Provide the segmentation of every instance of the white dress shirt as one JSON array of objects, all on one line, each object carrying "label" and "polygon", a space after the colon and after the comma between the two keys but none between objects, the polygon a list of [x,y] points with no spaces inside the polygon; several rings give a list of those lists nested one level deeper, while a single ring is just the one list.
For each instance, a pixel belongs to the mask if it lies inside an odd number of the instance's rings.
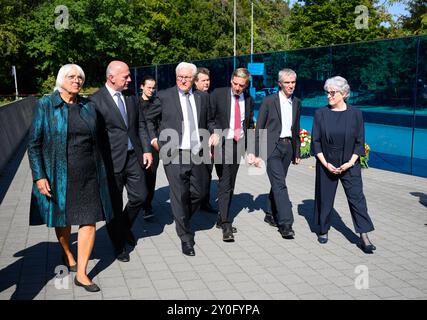
[{"label": "white dress shirt", "polygon": [[[118,106],[118,96],[116,96],[116,93],[119,93],[124,105],[126,106],[126,104],[125,99],[124,99],[122,94],[121,91],[116,91],[108,86],[106,83],[105,85],[108,91],[112,97],[116,105],[120,112],[120,110]],[[127,115],[127,108],[125,108],[125,111]]]},{"label": "white dress shirt", "polygon": [[291,137],[292,137],[292,130],[291,132],[292,124],[292,98],[290,97],[288,98],[281,90],[279,93],[280,107],[281,111],[282,129],[280,134],[280,138]]}]

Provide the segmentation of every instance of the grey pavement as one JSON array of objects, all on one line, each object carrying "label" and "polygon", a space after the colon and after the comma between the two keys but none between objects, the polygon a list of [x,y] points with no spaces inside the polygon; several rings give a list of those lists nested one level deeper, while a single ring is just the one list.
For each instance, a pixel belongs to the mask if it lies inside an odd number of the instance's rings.
[{"label": "grey pavement", "polygon": [[[263,210],[269,189],[268,179],[263,170],[240,166],[231,212],[235,215],[234,224],[238,229],[234,243],[223,243],[221,230],[215,228],[216,216],[202,211],[195,214],[192,221],[196,236],[196,257],[188,257],[182,254],[170,211],[167,182],[161,165],[159,170],[157,188],[154,205],[156,216],[148,221],[139,216],[132,230],[138,239],[137,246],[131,251],[129,263],[115,261],[104,223],[98,223],[95,247],[89,264],[90,276],[102,288],[100,293],[89,293],[73,284],[73,276],[60,273],[60,252],[53,228],[42,226],[28,226],[28,218],[32,180],[26,155],[0,207],[0,300],[15,299],[35,299],[39,300],[62,299],[86,300],[95,299],[162,299],[179,300],[208,299],[219,300],[370,299],[427,299],[427,179],[370,168],[363,171],[364,190],[370,214],[376,228],[369,237],[378,248],[373,255],[364,254],[357,246],[358,237],[355,233],[343,189],[339,185],[335,203],[337,213],[326,245],[318,244],[313,221],[314,177],[314,158],[303,160],[301,164],[290,168],[287,181],[294,212],[296,236],[294,240],[283,240],[277,230],[265,223]],[[216,176],[214,176],[211,195],[213,199],[216,194]],[[73,227],[73,249],[75,253],[77,228]]]}]

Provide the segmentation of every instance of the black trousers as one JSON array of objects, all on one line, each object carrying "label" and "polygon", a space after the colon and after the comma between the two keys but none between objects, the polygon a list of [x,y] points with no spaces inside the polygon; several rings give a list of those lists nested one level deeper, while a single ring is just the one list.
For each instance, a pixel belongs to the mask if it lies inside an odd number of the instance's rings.
[{"label": "black trousers", "polygon": [[[126,163],[124,169],[119,173],[114,173],[114,181],[111,190],[111,195],[114,213],[114,218],[107,225],[107,230],[115,248],[115,250],[120,251],[124,248],[126,235],[130,230],[135,220],[147,197],[147,189],[145,179],[145,174],[138,161],[135,152],[128,152]],[[123,190],[125,186],[128,197],[128,202],[123,210]]]},{"label": "black trousers", "polygon": [[221,225],[232,224],[232,217],[230,217],[229,212],[234,191],[236,179],[240,163],[240,160],[245,151],[245,144],[244,139],[240,139],[239,142],[233,141],[227,141],[222,147],[222,159],[221,163],[215,165],[217,173],[219,178],[218,183],[218,205]]},{"label": "black trousers", "polygon": [[[191,160],[189,164],[183,164],[181,160],[179,164],[175,164],[171,163],[164,165],[165,172],[169,183],[170,191],[170,199],[172,212],[175,221],[176,231],[182,242],[194,242],[194,233],[191,228],[190,224],[190,220],[193,214],[199,209],[202,199],[205,197],[206,191],[204,184],[207,178],[207,172],[204,164],[195,164]],[[181,154],[188,151],[179,151],[181,157]]]},{"label": "black trousers", "polygon": [[375,230],[367,209],[366,199],[363,193],[363,187],[360,163],[356,162],[355,166],[351,168],[339,175],[332,175],[317,159],[316,166],[315,204],[315,211],[316,221],[320,226],[320,233],[327,233],[331,225],[331,215],[333,208],[338,182],[341,181],[346,195],[356,233],[365,233]]},{"label": "black trousers", "polygon": [[287,225],[291,226],[294,221],[292,210],[292,206],[289,197],[286,182],[286,178],[288,170],[292,157],[292,144],[290,140],[286,139],[280,139],[267,161],[267,172],[271,186],[271,191],[269,197],[274,199],[271,202],[271,209],[277,220],[279,226]]},{"label": "black trousers", "polygon": [[154,197],[155,191],[156,181],[157,171],[159,163],[159,156],[158,152],[154,151],[152,152],[153,156],[153,162],[151,166],[148,170],[145,171],[146,182],[147,192],[147,197],[145,202],[143,206],[144,209],[151,209],[152,207],[152,201]]}]

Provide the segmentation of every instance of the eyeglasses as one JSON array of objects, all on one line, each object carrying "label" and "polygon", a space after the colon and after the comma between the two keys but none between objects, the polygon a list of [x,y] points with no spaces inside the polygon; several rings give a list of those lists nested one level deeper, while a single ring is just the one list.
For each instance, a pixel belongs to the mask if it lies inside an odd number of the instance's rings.
[{"label": "eyeglasses", "polygon": [[331,97],[334,97],[336,93],[341,93],[338,91],[325,91],[325,94],[326,96],[331,95]]},{"label": "eyeglasses", "polygon": [[193,77],[187,76],[177,76],[176,79],[180,81],[192,81]]},{"label": "eyeglasses", "polygon": [[67,75],[69,76],[66,76],[66,79],[69,81],[77,80],[79,82],[83,82],[83,78],[79,75],[74,75],[76,76],[71,75]]}]

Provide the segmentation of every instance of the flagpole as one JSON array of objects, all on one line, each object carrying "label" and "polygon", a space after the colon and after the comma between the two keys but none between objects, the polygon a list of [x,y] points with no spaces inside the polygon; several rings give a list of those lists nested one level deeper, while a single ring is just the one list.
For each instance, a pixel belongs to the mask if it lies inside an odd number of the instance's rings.
[{"label": "flagpole", "polygon": [[15,88],[15,93],[16,97],[15,100],[18,100],[18,94],[17,79],[16,72],[16,68],[13,64],[12,69],[12,75],[14,76]]}]

